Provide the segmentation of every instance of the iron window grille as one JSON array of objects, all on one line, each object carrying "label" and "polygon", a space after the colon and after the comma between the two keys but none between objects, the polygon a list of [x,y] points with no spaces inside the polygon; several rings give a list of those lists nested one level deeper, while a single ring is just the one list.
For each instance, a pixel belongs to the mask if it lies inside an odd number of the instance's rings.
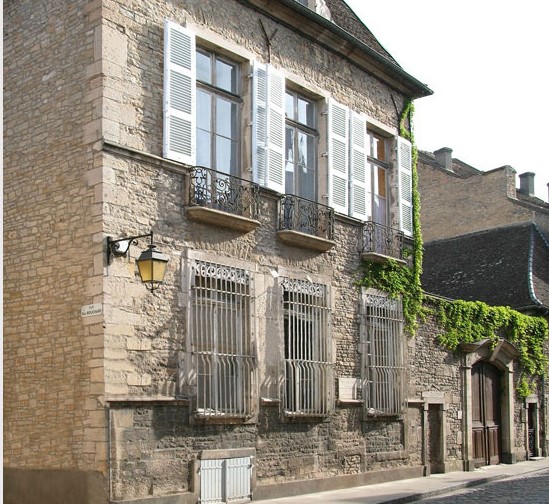
[{"label": "iron window grille", "polygon": [[256,361],[253,345],[251,324],[252,298],[250,293],[252,279],[250,273],[243,269],[221,265],[205,261],[195,261],[192,266],[190,329],[193,361],[196,377],[196,411],[198,416],[209,417],[231,417],[246,418],[252,416],[253,402],[254,374],[256,366]]},{"label": "iron window grille", "polygon": [[329,315],[327,286],[307,281],[284,279],[282,283],[284,311],[284,353],[285,365],[284,398],[283,405],[285,416],[325,416],[332,410],[332,376],[331,341],[329,331]]},{"label": "iron window grille", "polygon": [[383,292],[373,289],[363,289],[362,294],[362,336],[364,344],[364,371],[363,396],[366,410],[369,415],[393,415],[400,414],[404,411],[405,403],[405,384],[404,341],[403,330],[404,320],[401,300],[397,298],[391,298],[388,293]]}]

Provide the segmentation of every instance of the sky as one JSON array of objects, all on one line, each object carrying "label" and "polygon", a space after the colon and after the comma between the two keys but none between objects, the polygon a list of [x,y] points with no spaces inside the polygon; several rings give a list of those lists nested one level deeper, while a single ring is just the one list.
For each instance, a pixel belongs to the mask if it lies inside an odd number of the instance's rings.
[{"label": "sky", "polygon": [[506,165],[512,166],[518,174],[534,171],[536,184],[535,195],[548,202],[549,164],[549,31],[546,24],[549,17],[549,3],[544,0],[473,0],[448,1],[440,0],[344,0],[404,70],[429,87],[435,94],[415,101],[414,134],[417,148],[432,152],[442,147],[453,148],[453,156],[479,170],[486,171]]}]

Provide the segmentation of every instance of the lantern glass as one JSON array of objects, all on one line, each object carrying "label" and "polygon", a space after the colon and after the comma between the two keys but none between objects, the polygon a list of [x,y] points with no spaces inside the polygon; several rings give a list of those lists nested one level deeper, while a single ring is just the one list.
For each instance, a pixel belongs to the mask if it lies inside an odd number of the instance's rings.
[{"label": "lantern glass", "polygon": [[160,251],[156,250],[154,245],[149,245],[148,249],[142,252],[140,256],[136,261],[141,279],[143,283],[153,285],[162,283],[165,275],[168,257],[161,253]]}]

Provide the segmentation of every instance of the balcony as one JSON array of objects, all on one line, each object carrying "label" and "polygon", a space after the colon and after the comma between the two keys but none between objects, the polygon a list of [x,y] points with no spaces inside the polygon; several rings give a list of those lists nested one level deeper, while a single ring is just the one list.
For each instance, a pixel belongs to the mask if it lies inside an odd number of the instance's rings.
[{"label": "balcony", "polygon": [[403,264],[407,264],[403,257],[404,235],[402,231],[379,224],[372,221],[364,222],[362,234],[362,248],[361,255],[362,259],[378,262],[384,262],[388,259],[392,259]]},{"label": "balcony", "polygon": [[294,195],[284,195],[280,201],[279,229],[277,235],[280,240],[289,245],[324,252],[336,245],[333,240],[334,234],[334,212],[332,208]]},{"label": "balcony", "polygon": [[188,192],[189,204],[186,209],[187,218],[194,221],[243,232],[248,232],[253,230],[260,224],[258,220],[259,198],[259,186],[247,180],[203,167],[194,167],[191,172]]}]

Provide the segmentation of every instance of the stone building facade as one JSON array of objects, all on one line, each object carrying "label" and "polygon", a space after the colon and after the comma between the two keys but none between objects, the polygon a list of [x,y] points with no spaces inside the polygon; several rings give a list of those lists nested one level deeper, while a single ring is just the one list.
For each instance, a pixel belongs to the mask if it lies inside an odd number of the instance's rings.
[{"label": "stone building facade", "polygon": [[[462,385],[472,363],[436,347],[437,322],[425,322],[415,340],[405,337],[400,301],[357,286],[362,260],[402,259],[402,245],[411,246],[411,145],[399,137],[398,122],[408,100],[429,95],[431,91],[401,68],[341,0],[308,5],[292,0],[171,1],[57,0],[46,3],[5,1],[5,161],[4,239],[11,246],[5,255],[4,302],[5,502],[219,502],[236,498],[265,498],[472,467],[468,392]],[[133,262],[151,238],[169,260],[163,284],[150,293],[141,282]],[[525,458],[525,447],[508,422],[505,449],[509,459]],[[500,364],[512,382],[512,357]],[[118,258],[112,240],[129,251]],[[489,350],[476,348],[466,355],[478,355]],[[516,412],[508,400],[509,419]]]},{"label": "stone building facade", "polygon": [[[549,203],[535,196],[534,185],[535,173],[527,172],[519,175],[518,189],[516,172],[511,166],[504,166],[484,173],[453,157],[451,148],[442,148],[433,153],[421,152],[419,156],[418,177],[422,203],[422,229],[425,240],[422,283],[426,292],[447,298],[483,302],[493,306],[507,306],[525,314],[549,318]],[[515,432],[517,440],[525,440],[528,456],[547,455],[549,451],[549,424],[548,415],[549,393],[545,381],[541,380],[531,396],[516,404]],[[545,342],[545,355],[549,356],[549,343]]]}]

